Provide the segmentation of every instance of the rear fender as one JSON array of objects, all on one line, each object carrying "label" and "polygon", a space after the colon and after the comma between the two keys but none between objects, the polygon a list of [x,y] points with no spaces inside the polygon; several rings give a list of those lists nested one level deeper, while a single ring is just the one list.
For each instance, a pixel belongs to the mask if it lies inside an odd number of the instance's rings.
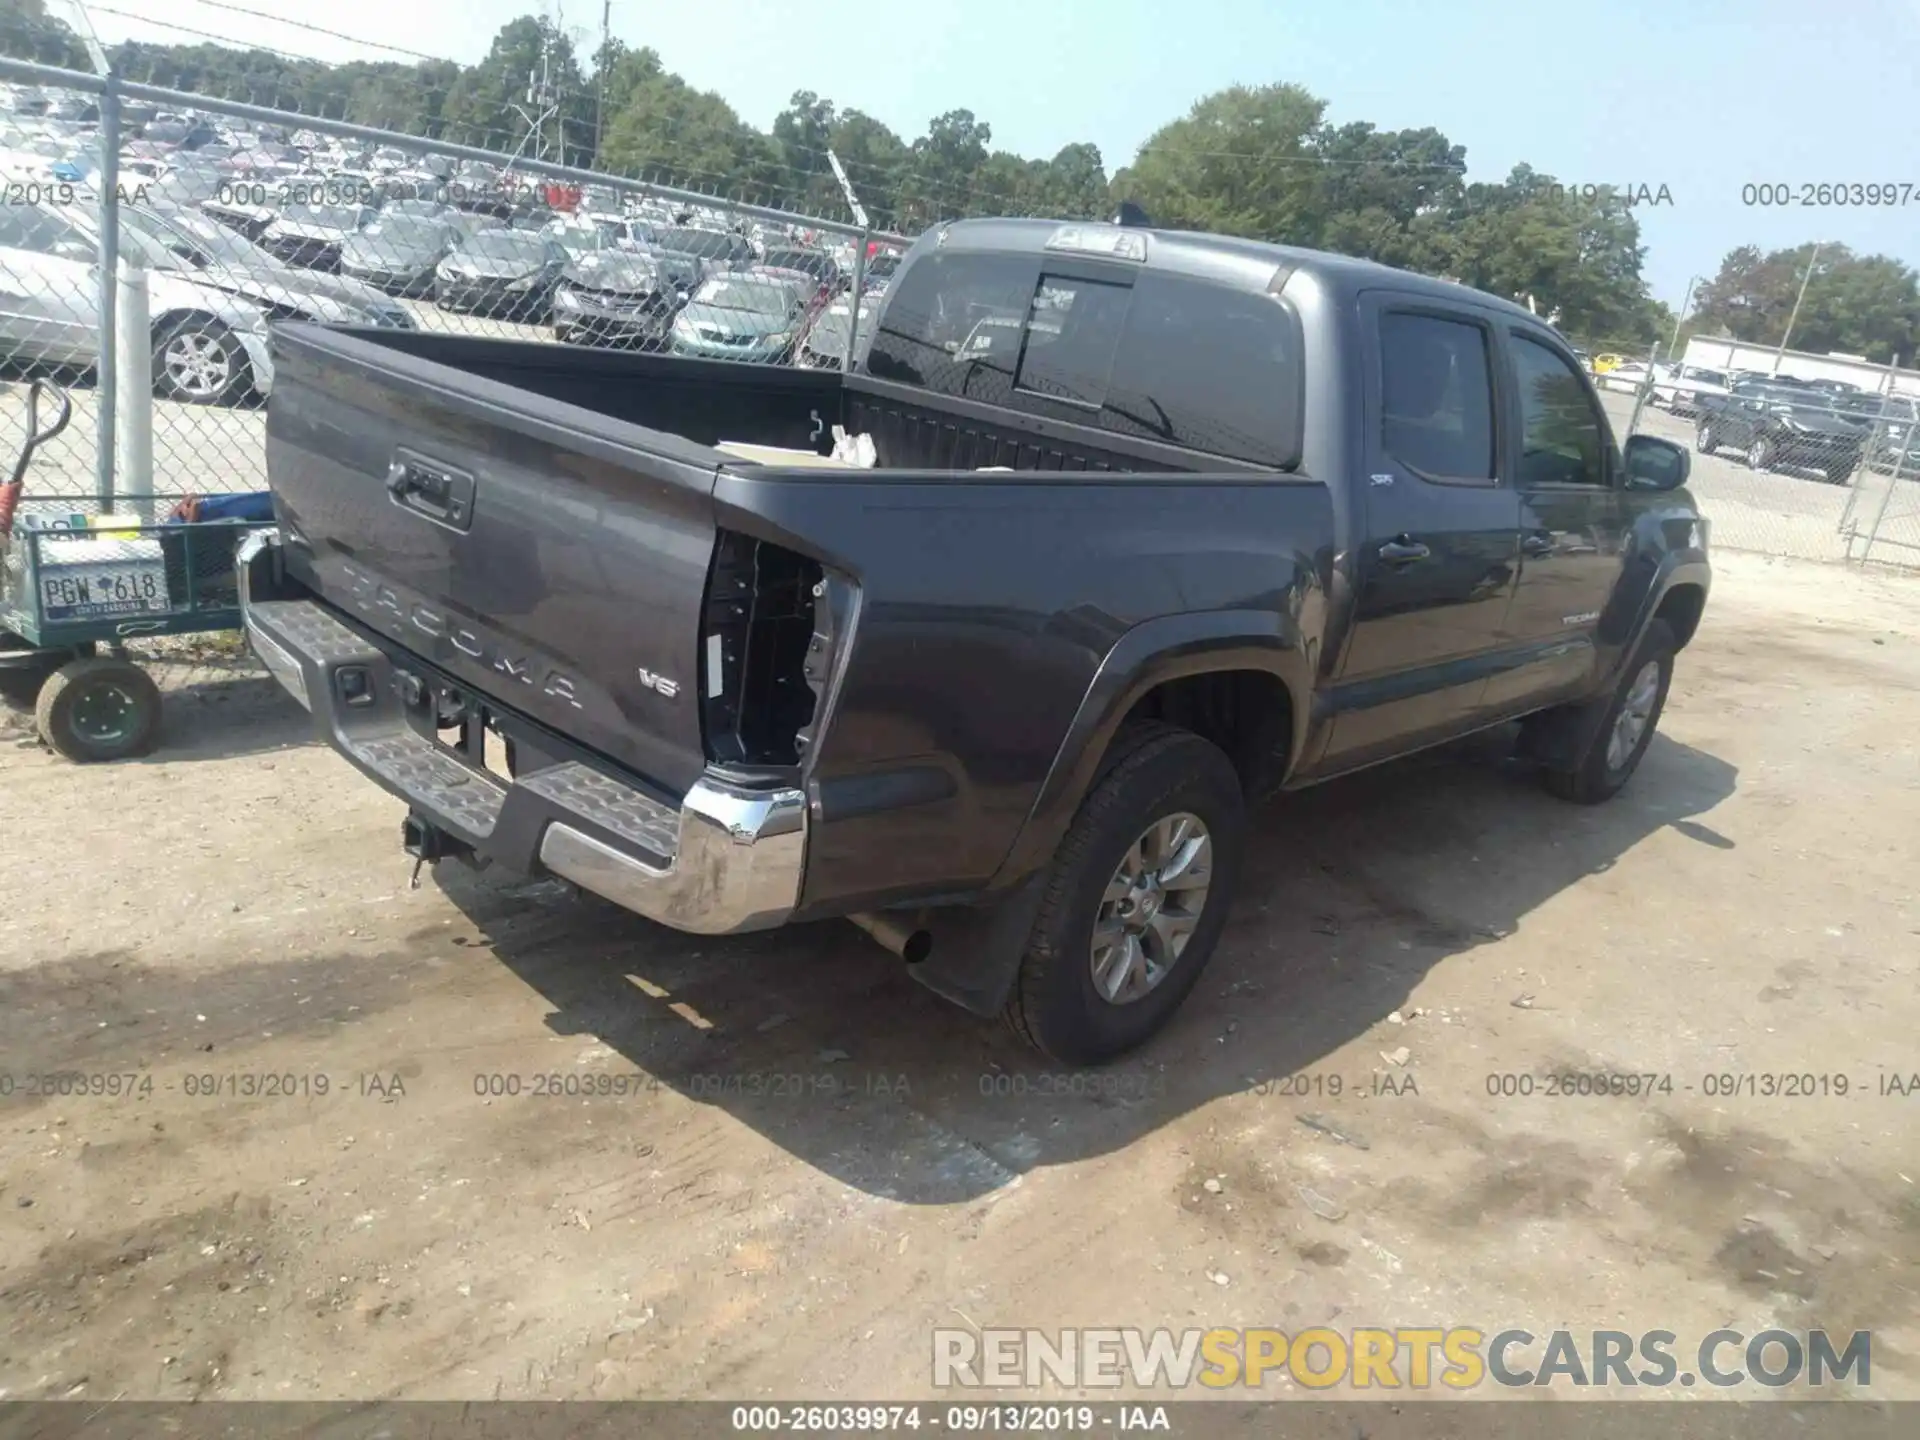
[{"label": "rear fender", "polygon": [[1273,674],[1287,690],[1293,714],[1282,771],[1289,774],[1300,760],[1311,710],[1312,658],[1291,615],[1264,611],[1215,611],[1163,617],[1132,628],[1112,646],[1092,681],[1029,814],[990,888],[1018,885],[1048,863],[1097,777],[1106,751],[1125,718],[1145,695],[1163,683],[1199,674],[1244,670]]}]

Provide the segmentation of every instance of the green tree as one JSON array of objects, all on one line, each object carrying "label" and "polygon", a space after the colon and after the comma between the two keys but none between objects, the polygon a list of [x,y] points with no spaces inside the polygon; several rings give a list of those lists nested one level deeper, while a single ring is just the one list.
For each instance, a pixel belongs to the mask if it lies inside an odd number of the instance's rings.
[{"label": "green tree", "polygon": [[74,70],[91,71],[92,65],[86,49],[80,39],[64,21],[48,14],[43,0],[0,0],[0,55]]},{"label": "green tree", "polygon": [[[446,95],[441,117],[444,137],[450,142],[526,154],[567,163],[592,150],[592,96],[569,38],[545,17],[525,15],[506,23],[496,34],[484,59],[461,73]],[[545,98],[558,106],[559,114],[546,122],[538,139],[528,139],[528,120],[541,115]],[[545,97],[533,92],[543,76],[547,87]]]},{"label": "green tree", "polygon": [[1277,84],[1260,87],[1237,86],[1199,100],[1186,116],[1160,128],[1145,142],[1115,196],[1138,201],[1159,226],[1213,231],[1296,244],[1315,245],[1323,234],[1325,190],[1314,147],[1326,104],[1295,84]]},{"label": "green tree", "polygon": [[635,85],[622,108],[608,120],[603,168],[639,179],[740,199],[764,202],[769,173],[778,163],[771,141],[743,123],[731,106],[716,94],[696,90],[678,76],[658,70]]},{"label": "green tree", "polygon": [[1651,340],[1655,321],[1640,270],[1644,257],[1637,222],[1623,199],[1578,193],[1521,164],[1500,185],[1472,184],[1437,218],[1435,253],[1447,272],[1466,283],[1516,300],[1530,296],[1542,314],[1557,314],[1560,328],[1574,334]]},{"label": "green tree", "polygon": [[856,109],[838,110],[830,135],[829,145],[840,159],[873,226],[891,231],[905,224],[896,217],[894,199],[904,181],[910,156],[908,145],[886,125]]},{"label": "green tree", "polygon": [[[992,128],[967,109],[956,109],[934,117],[925,135],[912,143],[896,192],[894,210],[903,223],[914,229],[923,229],[938,220],[972,214],[976,178],[988,160]],[[992,178],[997,185],[1004,180],[1003,166]]]},{"label": "green tree", "polygon": [[1778,345],[1784,336],[1804,279],[1807,291],[1788,343],[1795,349],[1863,354],[1882,364],[1899,356],[1910,362],[1920,346],[1920,289],[1913,269],[1886,256],[1857,256],[1842,244],[1821,244],[1816,260],[1812,243],[1762,254],[1757,246],[1739,246],[1725,256],[1715,277],[1700,289],[1694,324],[1702,333],[1720,333],[1751,344]]}]

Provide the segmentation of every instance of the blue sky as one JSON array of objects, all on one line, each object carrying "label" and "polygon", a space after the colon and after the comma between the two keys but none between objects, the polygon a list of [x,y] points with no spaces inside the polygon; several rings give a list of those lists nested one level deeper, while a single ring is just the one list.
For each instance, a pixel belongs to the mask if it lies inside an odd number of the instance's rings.
[{"label": "blue sky", "polygon": [[[1638,209],[1653,293],[1677,305],[1692,273],[1714,271],[1726,250],[1745,242],[1771,248],[1820,239],[1920,262],[1920,139],[1912,109],[1920,60],[1920,0],[1597,0],[1579,5],[1533,0],[985,0],[879,5],[867,0],[613,0],[612,32],[632,45],[653,45],[673,71],[726,97],[749,122],[764,127],[800,87],[873,114],[911,139],[935,113],[964,106],[991,124],[996,146],[1035,156],[1087,139],[1118,169],[1156,127],[1223,86],[1294,80],[1327,100],[1333,122],[1367,120],[1383,128],[1435,126],[1467,149],[1470,179],[1499,179],[1520,160],[1570,183],[1667,186],[1673,203]],[[131,14],[318,59],[396,58],[379,44],[475,61],[503,22],[541,6],[533,0],[115,0],[91,13],[102,38],[189,39]],[[1824,182],[1911,184],[1912,202],[1892,209],[1744,206],[1743,184]],[[573,0],[561,17],[589,49],[601,23],[601,0]],[[279,22],[238,13],[232,5],[280,16]]]}]

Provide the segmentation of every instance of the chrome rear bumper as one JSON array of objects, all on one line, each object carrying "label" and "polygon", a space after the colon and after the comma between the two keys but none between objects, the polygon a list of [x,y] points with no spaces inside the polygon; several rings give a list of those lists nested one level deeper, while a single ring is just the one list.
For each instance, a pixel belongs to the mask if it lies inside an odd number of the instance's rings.
[{"label": "chrome rear bumper", "polygon": [[[481,856],[524,873],[550,872],[629,910],[685,932],[721,934],[775,927],[788,919],[799,901],[807,842],[807,804],[798,789],[748,790],[712,776],[701,779],[675,806],[587,764],[569,760],[508,780],[470,763],[433,737],[406,708],[397,678],[408,658],[397,650],[391,655],[311,600],[254,600],[249,576],[273,540],[265,531],[243,543],[239,558],[245,634],[267,670],[311,714],[320,737],[419,815]],[[339,677],[351,673],[351,701]]]}]

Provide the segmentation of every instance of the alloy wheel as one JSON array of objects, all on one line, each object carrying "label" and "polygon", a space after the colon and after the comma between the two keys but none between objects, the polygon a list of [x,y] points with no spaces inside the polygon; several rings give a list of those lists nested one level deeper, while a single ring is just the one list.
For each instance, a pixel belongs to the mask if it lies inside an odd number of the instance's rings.
[{"label": "alloy wheel", "polygon": [[1635,675],[1609,734],[1607,750],[1607,762],[1610,770],[1621,770],[1638,747],[1650,723],[1660,684],[1660,664],[1656,661],[1648,661]]},{"label": "alloy wheel", "polygon": [[1105,888],[1092,931],[1090,962],[1095,991],[1110,1004],[1126,1005],[1158,988],[1175,966],[1200,921],[1212,883],[1213,840],[1205,824],[1194,814],[1182,812],[1155,820],[1128,848]]},{"label": "alloy wheel", "polygon": [[187,331],[174,336],[167,342],[162,355],[162,364],[171,384],[178,392],[200,399],[211,399],[225,390],[232,378],[232,362],[219,338],[204,331]]}]

